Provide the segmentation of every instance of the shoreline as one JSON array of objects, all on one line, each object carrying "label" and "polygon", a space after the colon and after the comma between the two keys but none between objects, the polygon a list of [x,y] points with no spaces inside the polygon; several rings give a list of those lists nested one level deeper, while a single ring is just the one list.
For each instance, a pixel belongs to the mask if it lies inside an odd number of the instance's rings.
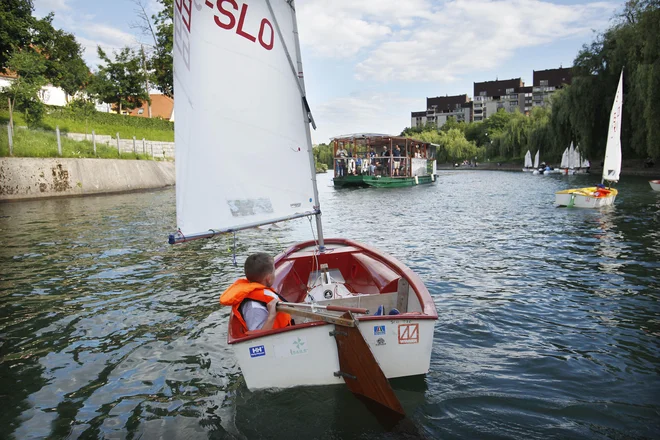
[{"label": "shoreline", "polygon": [[[462,166],[454,167],[450,164],[442,164],[437,166],[437,171],[478,171],[482,170],[493,171],[503,171],[522,172],[522,165],[510,163],[502,163],[498,167],[497,163],[485,162],[487,163],[478,163],[477,167]],[[632,176],[651,177],[651,180],[660,179],[660,167],[644,168],[643,165],[633,165],[624,163],[624,165],[621,170],[621,176],[629,175]],[[600,175],[602,172],[602,167],[598,166],[591,166],[589,175]]]}]

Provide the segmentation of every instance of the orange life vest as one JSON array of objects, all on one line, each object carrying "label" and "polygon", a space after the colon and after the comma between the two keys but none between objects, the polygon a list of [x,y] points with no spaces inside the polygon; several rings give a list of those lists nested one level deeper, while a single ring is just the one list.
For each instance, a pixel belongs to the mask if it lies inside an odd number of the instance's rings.
[{"label": "orange life vest", "polygon": [[[246,323],[240,312],[239,308],[244,299],[251,299],[266,304],[276,298],[265,293],[266,286],[259,283],[253,283],[244,278],[240,278],[227,289],[220,297],[220,301],[221,305],[232,306],[233,315],[238,319],[245,331],[248,331]],[[281,312],[277,312],[275,319],[273,329],[282,328],[291,325],[291,315]]]}]

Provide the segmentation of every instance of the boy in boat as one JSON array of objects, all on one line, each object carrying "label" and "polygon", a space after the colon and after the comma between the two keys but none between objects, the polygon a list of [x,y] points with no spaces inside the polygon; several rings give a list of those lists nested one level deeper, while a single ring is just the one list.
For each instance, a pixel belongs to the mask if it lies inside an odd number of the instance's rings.
[{"label": "boy in boat", "polygon": [[244,266],[245,278],[240,278],[221,295],[220,304],[231,306],[234,315],[242,325],[245,331],[266,330],[281,328],[291,325],[292,321],[290,315],[276,311],[276,305],[282,298],[270,288],[275,279],[274,259],[266,253],[257,253],[249,256],[246,260]]}]

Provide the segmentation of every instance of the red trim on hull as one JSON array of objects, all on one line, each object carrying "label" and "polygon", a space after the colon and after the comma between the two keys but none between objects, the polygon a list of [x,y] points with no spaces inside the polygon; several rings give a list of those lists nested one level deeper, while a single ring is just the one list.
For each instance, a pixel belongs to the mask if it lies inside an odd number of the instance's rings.
[{"label": "red trim on hull", "polygon": [[[284,288],[280,293],[288,300],[292,302],[302,302],[304,296],[295,291],[306,287],[310,271],[298,273],[295,267],[296,262],[307,267],[306,261],[317,258],[319,265],[326,260],[335,263],[345,262],[353,254],[360,254],[365,255],[385,266],[384,273],[378,273],[378,279],[369,279],[371,290],[378,289],[377,293],[387,293],[399,278],[405,279],[413,289],[422,308],[423,312],[413,312],[396,315],[374,316],[358,316],[359,321],[388,320],[436,320],[438,316],[435,304],[429,292],[419,276],[400,261],[375,249],[347,239],[337,238],[324,239],[326,247],[340,244],[340,248],[330,248],[320,255],[310,251],[304,252],[306,248],[315,247],[317,242],[309,241],[295,244],[274,258],[277,275],[274,287],[282,286],[286,281],[289,288]],[[232,344],[279,333],[320,325],[331,325],[324,322],[312,322],[275,330],[252,332],[245,334],[235,318],[230,314],[228,337],[228,343]],[[289,298],[292,294],[298,297]],[[366,272],[362,276],[363,281]]]}]

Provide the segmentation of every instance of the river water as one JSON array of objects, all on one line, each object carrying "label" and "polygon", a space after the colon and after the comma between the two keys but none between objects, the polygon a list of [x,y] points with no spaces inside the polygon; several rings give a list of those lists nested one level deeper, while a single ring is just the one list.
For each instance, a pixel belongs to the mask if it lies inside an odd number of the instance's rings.
[{"label": "river water", "polygon": [[219,307],[218,296],[241,272],[242,261],[249,253],[261,250],[277,253],[295,242],[312,238],[310,223],[304,219],[237,234],[235,267],[231,236],[174,246],[166,245],[167,235],[175,229],[174,190],[133,194],[0,204],[0,398],[0,438],[250,438],[347,439],[398,438],[555,438],[636,439],[660,437],[660,193],[653,192],[645,179],[623,176],[615,207],[599,210],[554,208],[554,190],[596,183],[598,176],[533,176],[526,173],[487,171],[442,171],[435,185],[398,189],[333,190],[330,175],[319,175],[325,236],[343,236],[380,248],[406,263],[423,278],[439,311],[430,371],[426,377],[393,380],[393,386],[409,416],[405,424],[389,431],[342,386],[248,392],[226,341],[227,309]]}]

